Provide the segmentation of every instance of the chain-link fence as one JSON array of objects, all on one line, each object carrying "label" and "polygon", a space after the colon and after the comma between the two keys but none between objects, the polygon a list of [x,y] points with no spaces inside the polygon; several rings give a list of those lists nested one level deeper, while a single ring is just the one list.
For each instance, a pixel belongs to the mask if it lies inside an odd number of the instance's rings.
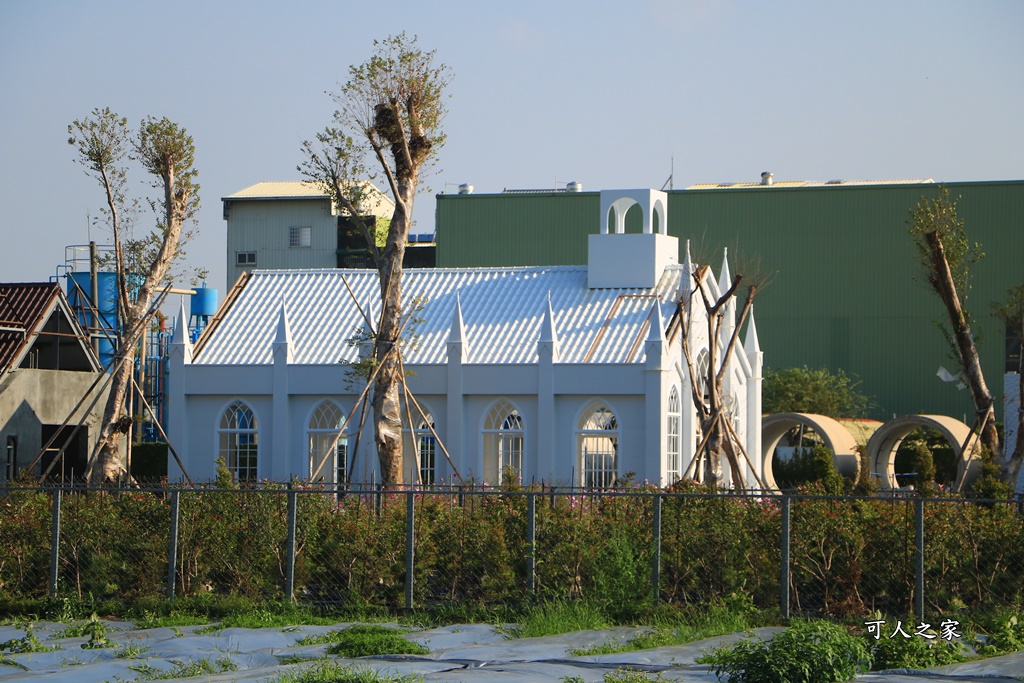
[{"label": "chain-link fence", "polygon": [[730,601],[763,608],[778,606],[783,614],[948,614],[965,608],[1024,607],[1024,517],[1014,501],[865,497],[777,496],[639,491],[591,492],[577,489],[384,491],[368,490],[331,491],[297,486],[235,490],[192,488],[116,490],[0,488],[0,591],[9,598],[60,596],[99,599],[170,598],[212,593],[340,606],[375,605],[397,609],[459,604],[513,604],[553,598],[595,601],[612,610],[654,601],[683,606]]}]

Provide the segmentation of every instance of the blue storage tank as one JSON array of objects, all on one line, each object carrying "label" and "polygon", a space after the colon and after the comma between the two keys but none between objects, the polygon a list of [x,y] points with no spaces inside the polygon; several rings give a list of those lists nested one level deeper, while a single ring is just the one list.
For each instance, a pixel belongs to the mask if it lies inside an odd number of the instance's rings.
[{"label": "blue storage tank", "polygon": [[105,369],[109,366],[114,356],[114,340],[118,331],[118,302],[116,282],[116,274],[109,272],[97,272],[97,305],[99,312],[99,319],[93,322],[90,310],[92,297],[91,274],[87,271],[77,271],[68,274],[67,289],[69,302],[75,312],[82,327],[91,332],[99,331],[107,333],[107,337],[100,337],[99,351],[100,361]]},{"label": "blue storage tank", "polygon": [[193,288],[195,293],[191,296],[190,313],[190,323],[191,337],[194,342],[205,328],[210,318],[216,314],[218,303],[218,289],[208,289],[204,282],[202,287]]}]

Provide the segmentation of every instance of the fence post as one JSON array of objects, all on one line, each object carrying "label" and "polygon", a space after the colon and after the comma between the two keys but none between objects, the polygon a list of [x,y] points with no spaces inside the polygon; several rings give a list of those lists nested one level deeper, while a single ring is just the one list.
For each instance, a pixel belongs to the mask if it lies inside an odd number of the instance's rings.
[{"label": "fence post", "polygon": [[535,597],[536,593],[536,493],[531,492],[527,494],[527,583],[528,591],[531,597]]},{"label": "fence post", "polygon": [[406,570],[405,593],[405,606],[407,610],[413,609],[414,591],[415,542],[414,531],[415,497],[414,491],[410,490],[406,493]]},{"label": "fence post", "polygon": [[50,597],[56,597],[57,593],[59,572],[60,516],[61,518],[61,502],[62,492],[60,488],[53,488],[52,511],[51,538],[50,579]]},{"label": "fence post", "polygon": [[920,499],[915,499],[915,576],[916,580],[915,601],[915,615],[920,622],[924,624],[924,501]]},{"label": "fence post", "polygon": [[178,532],[180,507],[179,490],[172,490],[170,493],[170,500],[171,504],[170,517],[168,560],[167,591],[167,598],[171,601],[175,600],[176,578],[176,570],[178,543]]},{"label": "fence post", "polygon": [[287,534],[285,590],[288,601],[294,601],[295,564],[296,554],[296,528],[297,506],[297,494],[293,487],[292,482],[288,482],[287,496]]},{"label": "fence post", "polygon": [[661,553],[661,525],[662,497],[660,493],[653,496],[652,549],[652,576],[651,580],[652,596],[653,603],[658,604],[660,597],[660,575]]},{"label": "fence post", "polygon": [[788,619],[790,615],[790,597],[789,593],[790,583],[790,544],[791,522],[791,500],[789,496],[782,496],[781,544],[780,575],[780,606],[783,619]]}]

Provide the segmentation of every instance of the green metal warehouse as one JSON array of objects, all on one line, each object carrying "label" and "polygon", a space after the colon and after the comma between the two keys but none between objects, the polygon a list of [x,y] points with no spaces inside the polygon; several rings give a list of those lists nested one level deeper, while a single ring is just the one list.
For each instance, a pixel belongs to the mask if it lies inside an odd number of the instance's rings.
[{"label": "green metal warehouse", "polygon": [[[755,302],[757,326],[768,367],[826,367],[854,374],[877,405],[873,417],[888,418],[895,414],[935,413],[970,419],[973,408],[968,392],[936,377],[939,366],[958,372],[935,321],[945,316],[939,302],[917,275],[921,273],[907,228],[909,212],[922,197],[934,198],[940,186],[932,181],[773,183],[766,173],[765,182],[697,186],[669,192],[668,233],[691,242],[695,261],[710,261],[716,273],[721,265],[722,249],[727,247],[733,273],[739,264],[759,262],[761,271],[775,276]],[[578,191],[575,183],[568,190],[438,195],[436,207],[437,266],[443,267],[586,264],[588,234],[598,233],[599,193]],[[971,239],[982,244],[986,256],[975,269],[968,305],[976,320],[975,332],[981,339],[982,361],[989,387],[997,397],[997,415],[1001,416],[1003,379],[1011,355],[1004,326],[991,313],[991,303],[1005,298],[1005,289],[1024,281],[1024,181],[947,182]],[[640,229],[638,217],[627,217],[627,231]]]}]

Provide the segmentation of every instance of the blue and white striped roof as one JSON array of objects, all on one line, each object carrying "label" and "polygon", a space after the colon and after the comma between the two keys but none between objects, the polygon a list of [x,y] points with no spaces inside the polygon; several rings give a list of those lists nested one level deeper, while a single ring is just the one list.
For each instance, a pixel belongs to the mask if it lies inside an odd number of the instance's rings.
[{"label": "blue and white striped roof", "polygon": [[[417,300],[422,307],[416,316],[420,321],[411,328],[416,340],[402,351],[406,364],[444,364],[447,359],[447,346],[458,294],[461,303],[468,357],[464,362],[488,364],[528,364],[537,362],[537,345],[550,294],[561,363],[592,362],[596,363],[625,363],[638,338],[640,343],[630,362],[644,362],[644,327],[656,295],[666,324],[675,310],[685,266],[668,266],[655,288],[588,289],[586,267],[544,267],[441,269],[408,269],[403,274],[403,298],[406,306]],[[376,270],[323,269],[319,270],[257,270],[202,346],[193,362],[202,365],[272,365],[272,344],[283,304],[287,313],[293,363],[310,365],[330,365],[358,359],[358,350],[347,342],[366,326],[342,278],[375,321],[380,308],[379,280]]]}]

